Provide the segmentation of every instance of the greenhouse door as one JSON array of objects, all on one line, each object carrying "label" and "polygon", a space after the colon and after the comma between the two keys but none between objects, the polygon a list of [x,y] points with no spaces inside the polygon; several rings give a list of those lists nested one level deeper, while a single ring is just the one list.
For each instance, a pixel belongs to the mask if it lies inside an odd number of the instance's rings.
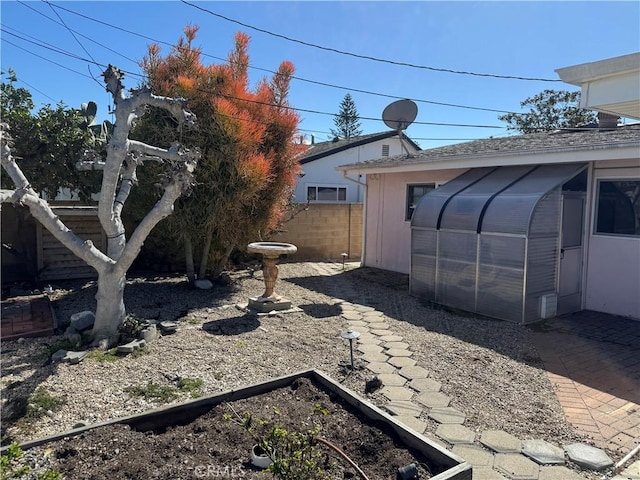
[{"label": "greenhouse door", "polygon": [[559,282],[559,287],[557,311],[558,315],[579,311],[582,309],[582,276],[583,242],[584,208],[585,198],[583,194],[570,192],[564,192],[563,197],[562,228]]}]

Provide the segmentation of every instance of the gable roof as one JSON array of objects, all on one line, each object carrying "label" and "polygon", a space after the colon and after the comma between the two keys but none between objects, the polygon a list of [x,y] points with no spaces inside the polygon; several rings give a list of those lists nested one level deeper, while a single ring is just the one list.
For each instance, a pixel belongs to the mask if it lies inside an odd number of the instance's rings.
[{"label": "gable roof", "polygon": [[[322,142],[312,144],[300,157],[299,163],[303,164],[326,157],[333,154],[373,142],[397,136],[397,131],[387,131],[354,137],[347,139],[341,139]],[[403,136],[415,149],[419,151],[420,147],[404,134]]]},{"label": "gable roof", "polygon": [[[470,162],[495,157],[536,155],[630,148],[636,158],[640,157],[640,123],[606,130],[597,128],[577,129],[569,129],[478,140],[423,150],[408,158],[404,154],[380,158],[338,166],[337,169],[343,171],[357,171],[375,169],[380,170],[412,165],[419,167],[439,163],[439,168],[453,168],[466,166],[461,164],[447,165],[458,160]],[[577,157],[574,161],[580,161]]]}]

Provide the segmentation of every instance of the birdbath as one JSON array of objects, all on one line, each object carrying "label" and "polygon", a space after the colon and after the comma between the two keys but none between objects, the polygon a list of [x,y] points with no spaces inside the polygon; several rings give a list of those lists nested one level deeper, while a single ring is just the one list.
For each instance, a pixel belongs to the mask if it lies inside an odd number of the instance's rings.
[{"label": "birdbath", "polygon": [[262,312],[268,312],[274,310],[285,310],[291,308],[291,302],[283,298],[275,293],[275,286],[278,275],[277,261],[280,255],[296,253],[297,247],[293,244],[274,242],[255,242],[249,244],[247,248],[247,252],[261,254],[263,259],[263,272],[265,287],[265,291],[260,297],[254,298],[250,298],[249,304],[249,308]]}]

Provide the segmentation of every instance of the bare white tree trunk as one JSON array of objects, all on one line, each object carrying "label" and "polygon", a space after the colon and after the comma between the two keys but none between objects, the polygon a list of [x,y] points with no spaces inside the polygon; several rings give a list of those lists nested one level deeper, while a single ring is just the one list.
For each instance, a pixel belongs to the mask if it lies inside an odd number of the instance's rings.
[{"label": "bare white tree trunk", "polygon": [[[62,223],[47,204],[30,186],[11,154],[7,127],[3,124],[0,133],[1,162],[17,189],[0,191],[1,202],[11,201],[28,206],[32,215],[39,221],[64,245],[98,272],[98,286],[96,316],[93,332],[94,341],[111,344],[117,339],[119,327],[126,317],[123,295],[126,282],[126,273],[139,253],[144,241],[158,222],[172,213],[174,203],[193,183],[192,173],[196,165],[198,153],[185,151],[177,143],[167,150],[127,139],[133,123],[143,112],[146,105],[164,108],[180,121],[193,122],[194,118],[184,107],[184,100],[156,96],[146,89],[132,91],[130,97],[125,97],[121,71],[110,65],[103,74],[109,92],[113,95],[116,115],[116,121],[113,134],[107,146],[107,157],[105,161],[86,161],[77,166],[82,169],[103,169],[103,176],[98,209],[98,216],[108,240],[106,256],[89,241],[80,239]],[[127,241],[121,215],[122,209],[136,180],[136,168],[146,160],[168,162],[172,166],[162,197],[145,217]]]}]

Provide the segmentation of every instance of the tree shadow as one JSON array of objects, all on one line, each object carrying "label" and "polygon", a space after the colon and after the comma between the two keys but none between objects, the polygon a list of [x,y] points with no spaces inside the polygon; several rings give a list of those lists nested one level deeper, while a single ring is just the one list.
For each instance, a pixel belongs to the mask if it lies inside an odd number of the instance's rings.
[{"label": "tree shadow", "polygon": [[214,335],[232,336],[250,332],[255,330],[261,325],[254,313],[247,313],[247,314],[230,318],[225,318],[207,322],[202,325],[202,329],[208,333]]},{"label": "tree shadow", "polygon": [[297,306],[302,309],[305,314],[318,319],[339,316],[342,311],[341,307],[339,305],[319,304],[306,304]]}]

